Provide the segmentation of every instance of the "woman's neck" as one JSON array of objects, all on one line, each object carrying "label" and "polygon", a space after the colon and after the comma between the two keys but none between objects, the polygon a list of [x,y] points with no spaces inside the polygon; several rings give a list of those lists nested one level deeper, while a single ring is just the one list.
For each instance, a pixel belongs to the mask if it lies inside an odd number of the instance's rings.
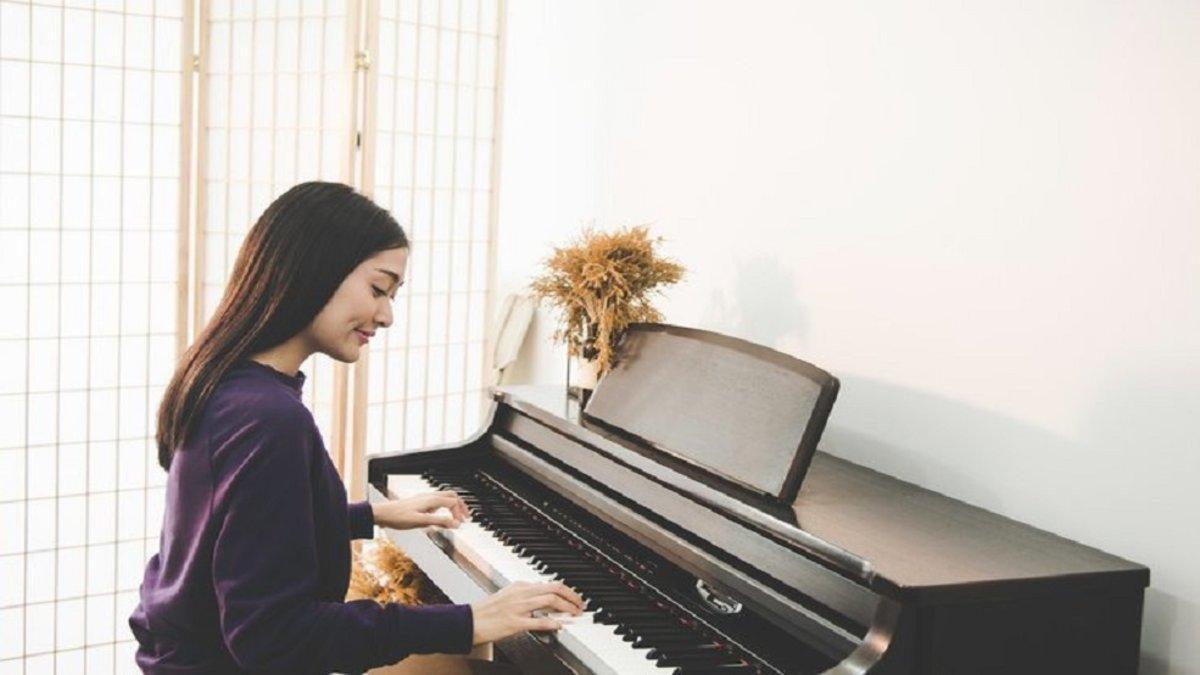
[{"label": "woman's neck", "polygon": [[300,366],[314,351],[305,344],[303,336],[298,334],[283,343],[251,355],[250,359],[265,365],[290,376],[295,376],[299,370]]}]

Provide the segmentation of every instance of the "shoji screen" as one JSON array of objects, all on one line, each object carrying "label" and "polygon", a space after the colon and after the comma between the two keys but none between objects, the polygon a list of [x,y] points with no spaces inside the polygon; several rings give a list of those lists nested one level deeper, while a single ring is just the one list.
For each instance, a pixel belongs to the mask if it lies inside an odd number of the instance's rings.
[{"label": "shoji screen", "polygon": [[144,562],[157,549],[164,476],[154,463],[153,431],[156,408],[174,362],[178,320],[180,230],[181,140],[184,62],[190,64],[189,16],[180,2],[69,1],[64,3],[20,3],[0,1],[0,673],[106,673],[131,670],[133,649],[126,618],[135,605]]},{"label": "shoji screen", "polygon": [[[320,355],[307,363],[306,398],[335,456],[352,443],[350,458],[462,438],[477,425],[483,380],[494,224],[498,115],[504,6],[499,0],[33,0],[0,0],[0,673],[132,671],[133,643],[126,624],[145,562],[157,550],[165,474],[155,465],[154,416],[176,359],[217,305],[243,236],[270,200],[297,182],[319,178],[350,183],[390,208],[414,240],[407,282],[386,340],[354,368],[354,392],[347,389],[349,369]],[[337,459],[352,482],[361,490],[361,463]]]},{"label": "shoji screen", "polygon": [[458,440],[473,432],[480,422],[485,363],[485,331],[489,309],[490,247],[493,241],[498,116],[497,101],[504,8],[499,0],[444,0],[436,2],[409,0],[381,0],[369,3],[372,64],[367,83],[367,166],[363,180],[377,201],[391,210],[406,227],[412,243],[406,283],[395,302],[395,324],[380,344],[372,344],[367,364],[365,452],[398,451]]},{"label": "shoji screen", "polygon": [[[245,234],[272,200],[294,184],[309,180],[326,180],[350,183],[356,104],[353,89],[357,4],[339,0],[224,0],[200,4],[201,51],[199,171],[203,177],[198,192],[198,270],[201,281],[196,287],[197,329],[201,328],[217,305]],[[301,366],[307,377],[303,399],[312,410],[331,452],[340,452],[343,402],[337,401],[345,380],[344,368],[319,353]]]}]

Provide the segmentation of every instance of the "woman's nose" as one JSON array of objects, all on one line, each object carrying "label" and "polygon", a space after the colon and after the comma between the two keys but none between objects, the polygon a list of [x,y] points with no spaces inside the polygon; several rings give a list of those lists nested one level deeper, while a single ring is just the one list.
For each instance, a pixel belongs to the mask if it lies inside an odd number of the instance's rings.
[{"label": "woman's nose", "polygon": [[376,313],[375,321],[380,327],[387,328],[392,324],[393,318],[393,313],[390,302],[386,302],[382,304],[382,309]]}]

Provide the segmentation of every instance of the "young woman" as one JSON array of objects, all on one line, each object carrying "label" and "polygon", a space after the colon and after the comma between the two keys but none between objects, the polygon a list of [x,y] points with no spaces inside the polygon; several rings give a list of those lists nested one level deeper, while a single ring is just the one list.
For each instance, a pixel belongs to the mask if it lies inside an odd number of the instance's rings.
[{"label": "young woman", "polygon": [[393,323],[391,303],[405,276],[409,242],[390,214],[344,184],[312,182],[294,186],[269,206],[245,238],[222,302],[200,336],[179,362],[159,408],[157,436],[159,462],[169,473],[159,553],[149,560],[130,625],[139,645],[137,664],[147,673],[351,672],[395,662],[412,653],[466,653],[471,647],[526,630],[556,630],[562,623],[533,612],[579,613],[583,600],[562,584],[515,584],[474,605],[419,606],[379,605],[372,601],[343,602],[350,573],[350,539],[371,537],[373,524],[394,528],[458,525],[468,514],[465,504],[451,491],[377,504],[347,504],[346,494],[309,410],[301,403],[302,363],[316,351],[343,362],[354,362],[376,331]]}]

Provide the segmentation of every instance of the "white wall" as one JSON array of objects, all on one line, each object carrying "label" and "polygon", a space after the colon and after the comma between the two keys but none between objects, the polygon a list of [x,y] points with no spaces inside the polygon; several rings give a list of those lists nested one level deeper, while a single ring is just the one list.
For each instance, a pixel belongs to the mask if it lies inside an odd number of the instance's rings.
[{"label": "white wall", "polygon": [[[543,256],[593,218],[602,226],[650,221],[691,274],[660,303],[669,321],[738,335],[814,362],[835,373],[844,384],[823,444],[825,450],[1148,565],[1153,570],[1143,631],[1143,673],[1200,673],[1200,539],[1197,535],[1200,436],[1192,428],[1200,408],[1200,3],[1178,1],[1005,3],[934,1],[899,3],[588,1],[513,0],[510,10],[499,243],[501,290],[520,289]],[[512,377],[519,381],[562,382],[562,349],[547,342],[554,318],[540,314]]]}]

